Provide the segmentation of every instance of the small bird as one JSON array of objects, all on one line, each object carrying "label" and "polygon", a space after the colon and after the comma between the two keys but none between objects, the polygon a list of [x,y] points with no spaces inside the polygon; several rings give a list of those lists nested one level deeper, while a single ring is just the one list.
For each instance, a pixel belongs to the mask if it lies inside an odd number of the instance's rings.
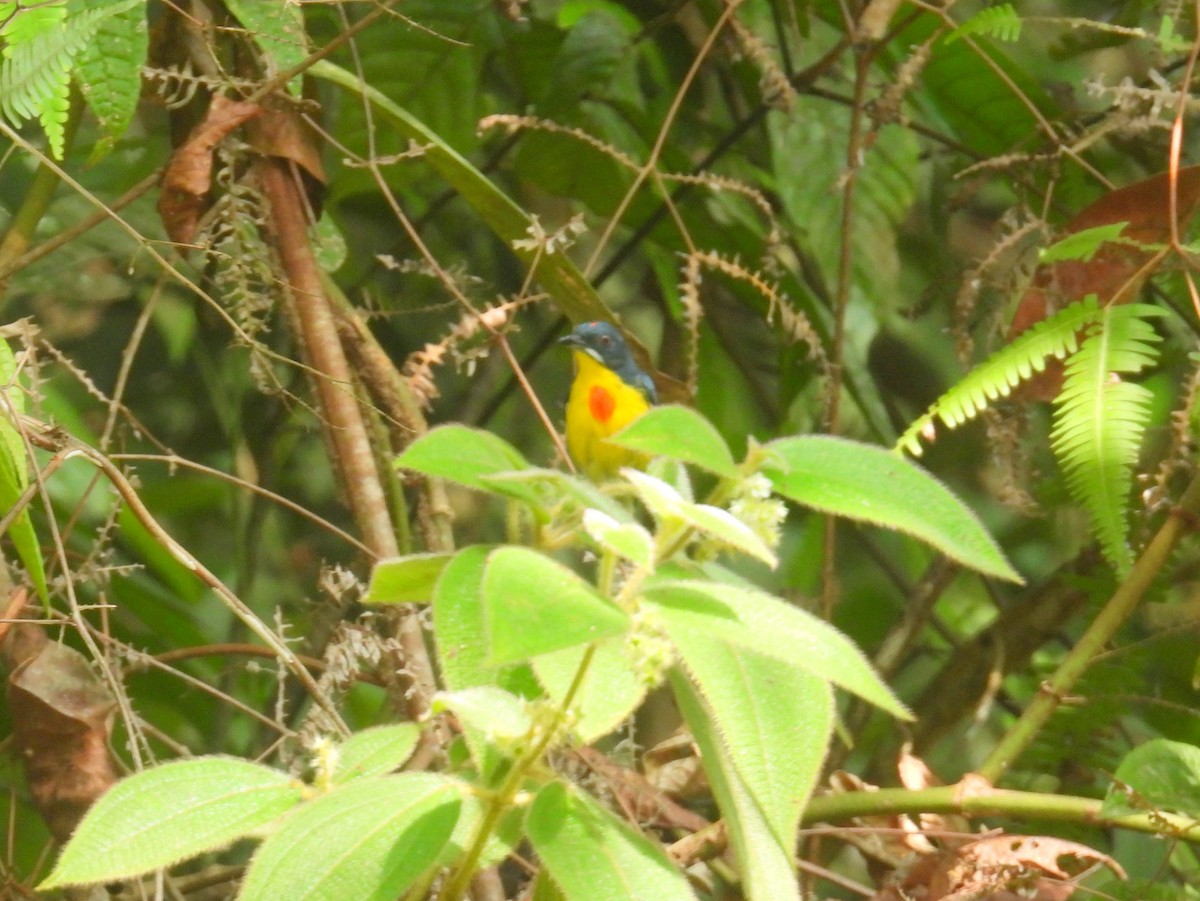
[{"label": "small bird", "polygon": [[593,321],[581,324],[559,341],[572,349],[576,370],[566,407],[566,433],[567,449],[578,468],[594,481],[601,481],[615,475],[622,466],[643,464],[643,455],[607,443],[606,439],[642,415],[658,398],[654,383],[648,374],[638,367],[621,332],[609,322]]}]

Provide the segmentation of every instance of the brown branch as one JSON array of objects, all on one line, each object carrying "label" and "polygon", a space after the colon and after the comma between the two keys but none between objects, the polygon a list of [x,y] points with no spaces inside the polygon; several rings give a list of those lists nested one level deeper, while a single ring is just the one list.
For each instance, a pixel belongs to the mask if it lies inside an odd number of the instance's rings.
[{"label": "brown branch", "polygon": [[[334,312],[323,287],[322,276],[309,241],[306,206],[294,173],[285,160],[270,158],[262,164],[263,189],[272,213],[273,238],[289,290],[295,326],[309,366],[318,374],[314,381],[327,437],[346,499],[364,540],[377,559],[398,555],[399,547],[360,402],[353,392],[353,375],[339,339]],[[411,682],[403,701],[410,717],[415,720],[424,714],[437,687],[432,664],[425,646],[423,630],[415,612],[400,616],[394,626],[404,657],[404,668]]]},{"label": "brown branch", "polygon": [[[359,376],[375,403],[382,409],[394,451],[399,452],[420,435],[428,431],[428,423],[407,382],[360,315],[332,280],[326,277],[325,286],[334,308],[339,337]],[[424,549],[435,552],[449,552],[453,550],[452,513],[441,479],[422,478],[417,495],[417,524]]]}]

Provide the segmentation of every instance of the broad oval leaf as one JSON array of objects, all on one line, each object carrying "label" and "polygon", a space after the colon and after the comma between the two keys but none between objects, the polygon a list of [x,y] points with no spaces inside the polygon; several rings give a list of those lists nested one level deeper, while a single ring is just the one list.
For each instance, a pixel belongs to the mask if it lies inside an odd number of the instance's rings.
[{"label": "broad oval leaf", "polygon": [[721,476],[732,478],[737,476],[738,470],[728,446],[714,426],[697,411],[680,405],[665,405],[652,408],[608,440],[612,443],[653,456],[666,457],[686,462]]},{"label": "broad oval leaf", "polygon": [[539,655],[599,640],[625,631],[629,625],[629,616],[566,567],[537,552],[522,547],[508,546],[494,551],[489,557],[483,580],[483,594],[489,645],[488,664],[495,666],[523,661]]},{"label": "broad oval leaf", "polygon": [[492,744],[503,744],[515,742],[529,734],[533,725],[526,699],[494,686],[480,686],[452,692],[440,692],[433,697],[431,711],[436,714],[447,710],[452,711],[463,726],[477,730]]},{"label": "broad oval leaf", "polygon": [[671,485],[653,476],[634,469],[621,469],[622,476],[632,483],[639,497],[650,512],[660,520],[674,520],[684,523],[702,536],[712,538],[774,567],[777,563],[777,557],[758,534],[727,511],[714,506],[689,501]]},{"label": "broad oval leaf", "polygon": [[[598,642],[589,667],[575,695],[573,707],[576,717],[571,729],[583,744],[591,743],[612,732],[628,720],[645,696],[647,687],[634,670],[623,637]],[[536,676],[550,698],[562,704],[574,680],[585,652],[584,647],[573,647],[534,658],[532,665]]]},{"label": "broad oval leaf", "polygon": [[561,507],[566,499],[582,507],[599,509],[620,522],[633,521],[630,512],[616,500],[600,491],[594,484],[584,478],[572,476],[558,470],[536,467],[502,472],[495,475],[482,476],[479,481],[484,489],[519,500],[538,510],[551,511]]},{"label": "broad oval leaf", "polygon": [[51,874],[39,888],[117,881],[171,865],[206,851],[221,848],[271,822],[299,804],[305,787],[287,774],[237,758],[213,756],[167,763],[131,776],[117,783],[96,802],[80,823]]},{"label": "broad oval leaf", "polygon": [[916,537],[959,563],[983,573],[1019,583],[1023,582],[976,516],[952,492],[930,474],[904,458],[877,447],[830,436],[807,436],[775,440],[766,445],[769,455],[762,469],[779,493],[799,503],[827,513],[890,528]]},{"label": "broad oval leaf", "polygon": [[265,841],[251,860],[237,901],[347,901],[390,901],[438,862],[453,833],[462,806],[463,788],[448,777],[427,773],[408,773],[353,781],[297,810]]},{"label": "broad oval leaf", "polygon": [[726,825],[730,841],[740,868],[744,897],[749,901],[800,901],[800,892],[791,850],[782,849],[757,800],[739,774],[715,726],[712,714],[705,706],[697,688],[683,673],[680,667],[671,671],[671,684],[680,709],[700,751],[706,774]]},{"label": "broad oval leaf", "polygon": [[363,603],[427,603],[432,599],[436,583],[442,571],[454,556],[444,553],[427,553],[387,559],[379,561],[372,570],[369,586],[363,599]]},{"label": "broad oval leaf", "polygon": [[[1111,786],[1103,803],[1102,815],[1115,816],[1145,812],[1147,807],[1176,812],[1191,817],[1200,816],[1200,747],[1166,739],[1153,739],[1133,749],[1119,764],[1114,775],[1118,784]],[[1134,793],[1132,798],[1126,787]]]},{"label": "broad oval leaf", "polygon": [[396,460],[396,467],[414,470],[431,476],[444,478],[475,489],[490,490],[481,478],[503,472],[528,468],[529,464],[512,445],[490,432],[456,424],[447,424],[434,429],[414,441]]},{"label": "broad oval leaf", "polygon": [[611,814],[588,796],[560,782],[552,782],[540,790],[525,818],[527,835],[546,869],[568,901],[694,901],[695,897],[682,873],[671,863],[659,846]]},{"label": "broad oval leaf", "polygon": [[645,596],[659,614],[667,634],[678,642],[685,642],[687,637],[682,631],[702,633],[732,646],[747,648],[824,679],[849,691],[902,719],[911,719],[911,714],[875,672],[863,654],[851,640],[827,622],[774,596],[758,590],[702,581],[659,582],[647,588]]},{"label": "broad oval leaf", "polygon": [[685,669],[704,702],[711,728],[716,732],[735,772],[757,803],[782,852],[790,854],[795,845],[800,815],[818,780],[834,721],[833,693],[826,680],[749,649],[729,644],[701,632],[678,628],[670,633]]},{"label": "broad oval leaf", "polygon": [[343,782],[358,778],[387,774],[402,765],[414,751],[420,736],[420,729],[415,723],[399,723],[368,728],[355,733],[338,747],[338,757],[335,775],[335,782]]},{"label": "broad oval leaf", "polygon": [[654,540],[648,530],[637,522],[620,522],[602,511],[590,508],[583,511],[582,522],[585,530],[589,536],[605,549],[646,569],[652,569],[654,564]]}]

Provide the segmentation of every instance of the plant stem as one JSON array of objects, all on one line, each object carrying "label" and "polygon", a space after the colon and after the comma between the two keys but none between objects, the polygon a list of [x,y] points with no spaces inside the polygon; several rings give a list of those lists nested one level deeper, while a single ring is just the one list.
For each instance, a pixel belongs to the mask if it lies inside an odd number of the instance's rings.
[{"label": "plant stem", "polygon": [[[502,815],[511,805],[529,771],[543,755],[557,736],[595,656],[596,644],[589,644],[552,724],[543,728],[543,733],[513,765],[500,788],[488,801],[488,805],[470,847],[440,895],[441,901],[461,901],[473,876],[488,839],[496,827]],[[530,731],[530,738],[538,727]]]},{"label": "plant stem", "polygon": [[990,788],[965,790],[961,784],[916,790],[897,788],[849,792],[811,798],[801,821],[807,825],[820,821],[837,821],[864,816],[931,813],[958,814],[974,817],[995,816],[1123,828],[1129,830],[1176,837],[1187,841],[1200,843],[1200,824],[1195,819],[1156,811],[1110,817],[1102,815],[1102,801],[1090,798]]},{"label": "plant stem", "polygon": [[1186,490],[1179,503],[1145,549],[1116,591],[1021,716],[979,768],[978,773],[990,782],[997,782],[1032,741],[1092,662],[1103,650],[1134,609],[1159,572],[1166,564],[1177,541],[1193,519],[1200,515],[1200,476],[1196,476]]}]

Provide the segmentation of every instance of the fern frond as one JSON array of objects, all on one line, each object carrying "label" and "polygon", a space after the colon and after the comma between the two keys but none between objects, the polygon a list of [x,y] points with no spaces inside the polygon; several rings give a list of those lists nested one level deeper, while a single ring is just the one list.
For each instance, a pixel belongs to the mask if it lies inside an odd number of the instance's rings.
[{"label": "fern frond", "polygon": [[1012,42],[1019,39],[1023,21],[1009,2],[984,9],[968,19],[948,34],[945,39],[945,43],[949,44],[963,37],[974,35],[987,35],[1006,42]]},{"label": "fern frond", "polygon": [[1122,380],[1119,375],[1137,373],[1158,358],[1154,344],[1160,340],[1147,319],[1163,312],[1150,305],[1134,304],[1106,307],[1078,350],[1066,364],[1064,388],[1056,400],[1051,442],[1072,496],[1088,510],[1101,549],[1120,575],[1132,566],[1133,556],[1127,541],[1127,509],[1134,467],[1151,410],[1152,393],[1145,387]]},{"label": "fern frond", "polygon": [[[31,10],[22,12],[6,31],[3,61],[0,65],[0,113],[14,125],[27,119],[37,118],[45,131],[54,156],[61,158],[64,148],[64,132],[68,111],[69,82],[75,59],[94,37],[101,24],[108,18],[144,3],[144,0],[124,0],[104,7],[85,10],[64,19],[56,17],[36,21],[22,18]],[[61,12],[61,7],[47,7],[48,11]]]},{"label": "fern frond", "polygon": [[932,429],[936,418],[952,429],[972,419],[994,401],[1010,395],[1019,384],[1044,369],[1050,357],[1061,358],[1076,351],[1080,332],[1097,321],[1102,314],[1095,296],[1091,295],[1068,306],[1022,333],[970,373],[930,406],[924,415],[915,420],[898,440],[894,451],[906,451],[914,456],[921,455],[920,437]]}]

